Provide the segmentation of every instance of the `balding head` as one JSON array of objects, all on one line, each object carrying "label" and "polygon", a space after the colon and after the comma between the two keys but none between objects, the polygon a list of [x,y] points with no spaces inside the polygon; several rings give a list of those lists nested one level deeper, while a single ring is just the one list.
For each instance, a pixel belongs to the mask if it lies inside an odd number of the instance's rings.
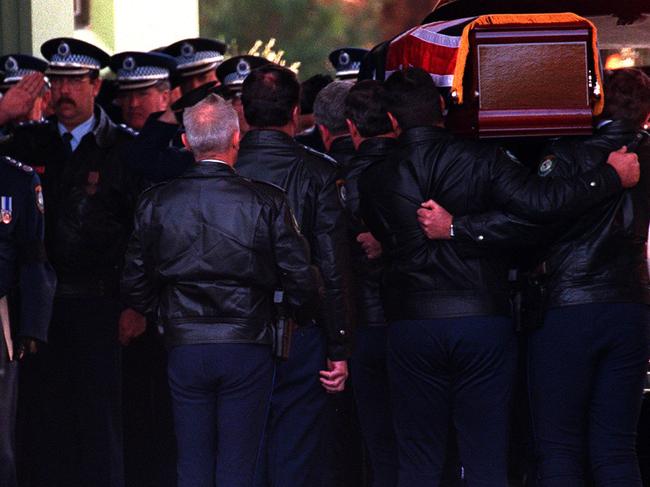
[{"label": "balding head", "polygon": [[231,104],[215,94],[211,94],[203,100],[195,105],[184,110],[183,117],[183,123],[185,127],[185,140],[188,147],[192,152],[196,160],[211,158],[228,153],[232,149],[233,141],[238,142],[239,134],[239,126],[237,114]]}]

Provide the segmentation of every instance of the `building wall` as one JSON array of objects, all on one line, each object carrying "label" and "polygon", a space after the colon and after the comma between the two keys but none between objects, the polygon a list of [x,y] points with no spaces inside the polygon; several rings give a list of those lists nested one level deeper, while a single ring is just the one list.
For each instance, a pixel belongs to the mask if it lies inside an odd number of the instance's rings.
[{"label": "building wall", "polygon": [[0,53],[20,52],[40,56],[40,46],[45,40],[55,37],[76,37],[93,43],[111,53],[127,50],[149,50],[169,44],[179,39],[199,36],[199,15],[198,0],[89,0],[89,22],[87,27],[74,31],[74,0],[0,0]]}]

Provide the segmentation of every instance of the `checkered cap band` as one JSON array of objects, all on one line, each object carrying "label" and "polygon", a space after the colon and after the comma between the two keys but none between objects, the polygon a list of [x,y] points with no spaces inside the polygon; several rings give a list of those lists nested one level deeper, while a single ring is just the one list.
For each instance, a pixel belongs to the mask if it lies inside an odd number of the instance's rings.
[{"label": "checkered cap band", "polygon": [[16,83],[26,76],[33,73],[37,72],[39,71],[27,69],[19,69],[17,70],[5,71],[5,78],[1,81],[6,84],[11,83]]},{"label": "checkered cap band", "polygon": [[96,59],[90,56],[70,53],[66,56],[63,56],[58,53],[51,55],[50,64],[53,67],[67,68],[65,67],[76,68],[83,68],[101,70],[101,63]]},{"label": "checkered cap band", "polygon": [[117,72],[117,77],[118,81],[154,80],[158,80],[168,78],[170,74],[169,70],[164,68],[151,66],[139,66],[133,69],[119,69]]},{"label": "checkered cap band", "polygon": [[175,58],[179,70],[191,68],[199,65],[219,62],[225,59],[223,55],[216,51],[196,51],[190,56],[180,56]]}]

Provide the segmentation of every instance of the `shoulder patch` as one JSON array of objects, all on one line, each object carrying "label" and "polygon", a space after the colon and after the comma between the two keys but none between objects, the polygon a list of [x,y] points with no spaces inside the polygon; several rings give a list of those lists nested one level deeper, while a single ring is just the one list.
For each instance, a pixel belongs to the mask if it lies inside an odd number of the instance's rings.
[{"label": "shoulder patch", "polygon": [[552,172],[556,165],[556,156],[550,155],[545,157],[539,166],[538,170],[538,174],[541,178],[547,176]]},{"label": "shoulder patch", "polygon": [[28,174],[30,174],[34,173],[34,169],[30,166],[22,163],[12,158],[7,156],[3,156],[2,159],[5,163]]},{"label": "shoulder patch", "polygon": [[41,214],[44,214],[45,210],[44,199],[43,197],[42,186],[39,184],[35,186],[34,190],[36,198],[36,205]]}]

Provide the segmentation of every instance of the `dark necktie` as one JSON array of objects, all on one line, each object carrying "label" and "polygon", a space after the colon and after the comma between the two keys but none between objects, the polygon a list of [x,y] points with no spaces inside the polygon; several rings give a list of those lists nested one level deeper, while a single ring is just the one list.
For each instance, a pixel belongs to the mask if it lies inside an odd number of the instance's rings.
[{"label": "dark necktie", "polygon": [[72,148],[71,142],[73,137],[71,133],[69,132],[65,132],[62,136],[64,149],[65,151],[67,156],[69,157],[71,156],[73,151]]}]

